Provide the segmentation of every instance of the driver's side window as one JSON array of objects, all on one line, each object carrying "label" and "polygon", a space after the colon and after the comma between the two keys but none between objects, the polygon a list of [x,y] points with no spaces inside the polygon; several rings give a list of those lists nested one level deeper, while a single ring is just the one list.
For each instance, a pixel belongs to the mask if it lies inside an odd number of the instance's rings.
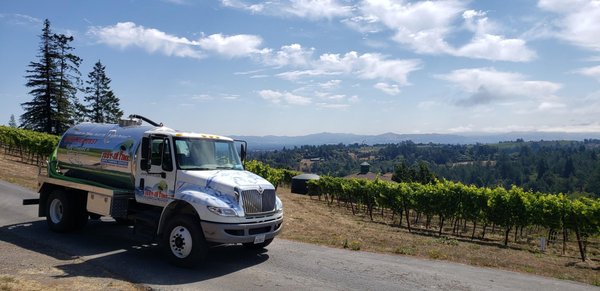
[{"label": "driver's side window", "polygon": [[173,163],[171,155],[171,149],[169,139],[164,137],[153,137],[151,145],[151,165],[156,166],[161,166],[164,171],[173,171]]}]

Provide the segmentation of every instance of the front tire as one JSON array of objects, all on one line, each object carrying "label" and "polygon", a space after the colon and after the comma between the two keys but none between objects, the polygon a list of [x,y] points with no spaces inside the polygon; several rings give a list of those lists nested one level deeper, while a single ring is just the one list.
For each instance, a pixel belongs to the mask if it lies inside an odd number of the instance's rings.
[{"label": "front tire", "polygon": [[177,266],[190,268],[199,265],[204,259],[207,253],[208,247],[198,220],[191,216],[175,216],[168,222],[161,238],[161,244],[165,256],[170,263]]}]

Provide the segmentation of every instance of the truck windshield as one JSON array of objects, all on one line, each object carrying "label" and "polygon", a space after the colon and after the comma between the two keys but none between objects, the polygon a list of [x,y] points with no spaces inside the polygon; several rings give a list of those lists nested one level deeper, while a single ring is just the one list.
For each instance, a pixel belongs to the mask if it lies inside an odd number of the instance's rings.
[{"label": "truck windshield", "polygon": [[175,146],[177,167],[182,170],[211,170],[224,169],[243,170],[243,168],[233,142],[229,141],[195,138],[175,138]]}]

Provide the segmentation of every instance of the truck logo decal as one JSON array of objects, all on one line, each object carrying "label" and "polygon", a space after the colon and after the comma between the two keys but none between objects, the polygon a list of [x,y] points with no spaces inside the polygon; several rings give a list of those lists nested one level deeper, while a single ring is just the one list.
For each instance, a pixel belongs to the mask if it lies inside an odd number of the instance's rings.
[{"label": "truck logo decal", "polygon": [[129,163],[129,156],[122,152],[102,152],[101,159],[101,164],[104,165],[108,165],[120,167],[128,167]]}]

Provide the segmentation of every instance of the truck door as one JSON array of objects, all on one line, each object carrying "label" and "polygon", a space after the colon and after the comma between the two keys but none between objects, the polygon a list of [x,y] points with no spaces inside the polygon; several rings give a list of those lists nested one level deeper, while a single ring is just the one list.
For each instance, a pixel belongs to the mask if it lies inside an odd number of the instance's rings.
[{"label": "truck door", "polygon": [[142,200],[149,204],[160,206],[165,206],[168,202],[174,198],[176,175],[174,168],[173,149],[170,137],[166,136],[150,136],[150,166],[148,171],[141,171],[140,178],[145,180],[140,181],[138,185],[143,185],[143,193],[142,197],[135,197],[139,200]]}]

